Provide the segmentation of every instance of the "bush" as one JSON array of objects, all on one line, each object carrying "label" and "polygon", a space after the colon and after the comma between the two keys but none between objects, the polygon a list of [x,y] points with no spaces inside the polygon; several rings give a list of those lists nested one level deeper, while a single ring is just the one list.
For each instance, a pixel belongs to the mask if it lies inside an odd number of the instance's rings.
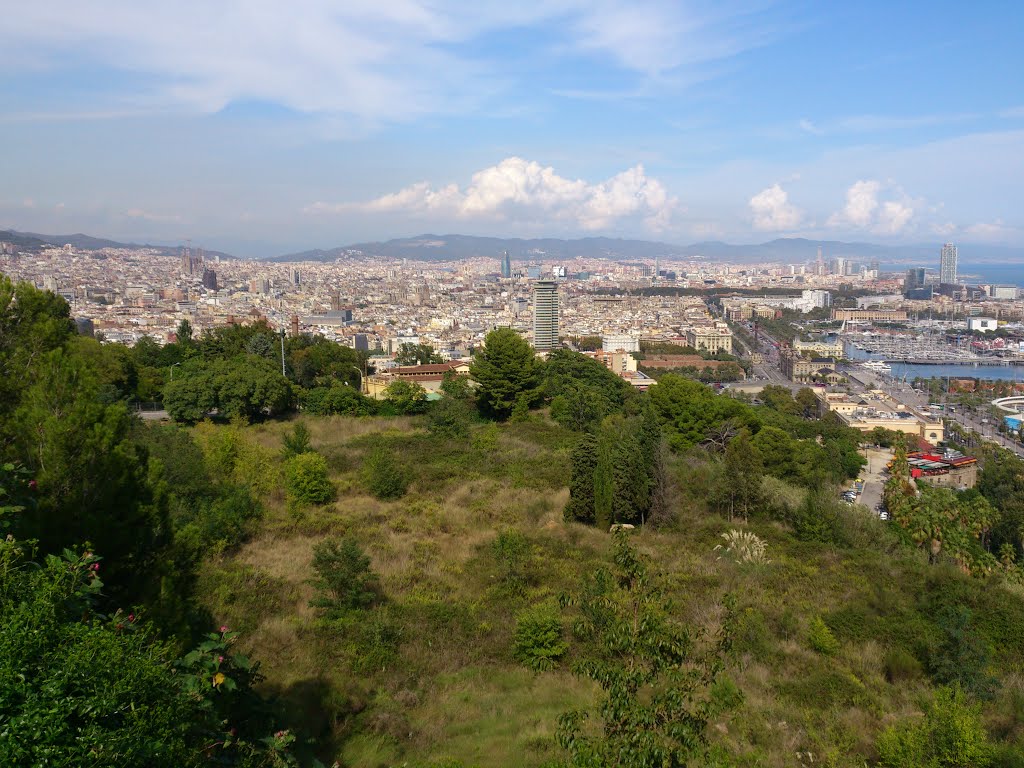
[{"label": "bush", "polygon": [[886,680],[891,683],[897,683],[903,681],[916,679],[922,675],[922,664],[912,655],[903,649],[897,648],[889,651],[886,655],[884,661],[884,672]]},{"label": "bush", "polygon": [[529,570],[531,555],[531,548],[528,540],[522,533],[516,530],[510,530],[499,533],[491,546],[492,551],[497,568],[497,576],[502,587],[511,595],[520,596],[525,592],[529,579]]},{"label": "bush", "polygon": [[569,648],[563,640],[563,628],[561,618],[552,604],[541,604],[525,611],[518,616],[513,639],[513,654],[516,659],[534,671],[541,671],[553,668]]},{"label": "bush", "polygon": [[380,596],[380,586],[376,575],[371,571],[369,558],[353,537],[327,539],[315,547],[312,565],[317,577],[314,582],[319,594],[310,604],[315,607],[323,609],[328,616],[337,617],[351,611],[366,608],[378,601]]},{"label": "bush", "polygon": [[335,499],[336,491],[329,478],[326,460],[320,454],[309,452],[294,456],[286,462],[286,486],[290,502],[302,504],[325,504]]},{"label": "bush", "polygon": [[363,481],[370,493],[381,500],[391,500],[403,497],[407,490],[409,481],[405,473],[392,456],[385,448],[381,447],[374,450],[365,462],[363,469]]},{"label": "bush", "polygon": [[428,429],[432,435],[445,438],[463,438],[468,435],[471,417],[471,406],[467,401],[446,397],[432,405],[428,419]]},{"label": "bush", "polygon": [[939,689],[932,703],[926,709],[923,721],[893,726],[882,733],[878,739],[879,765],[885,768],[985,768],[992,762],[992,749],[982,723],[980,706],[969,703],[966,696],[959,687]]},{"label": "bush", "polygon": [[836,654],[841,646],[831,631],[825,623],[820,617],[815,617],[810,624],[807,638],[809,646],[814,650],[828,656],[832,656]]},{"label": "bush", "polygon": [[283,435],[282,455],[286,459],[305,453],[312,451],[310,432],[304,423],[299,422],[294,425],[292,432]]}]

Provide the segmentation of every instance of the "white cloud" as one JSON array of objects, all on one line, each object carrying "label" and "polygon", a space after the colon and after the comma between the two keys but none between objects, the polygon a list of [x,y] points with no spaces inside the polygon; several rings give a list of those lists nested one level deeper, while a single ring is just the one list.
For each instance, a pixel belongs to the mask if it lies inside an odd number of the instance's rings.
[{"label": "white cloud", "polygon": [[871,180],[858,180],[846,191],[846,203],[843,211],[832,216],[829,223],[838,225],[849,224],[859,227],[866,227],[871,221],[878,204],[877,195],[882,185],[877,181]]},{"label": "white cloud", "polygon": [[793,230],[800,226],[803,216],[802,211],[788,202],[788,193],[778,184],[773,184],[750,199],[749,204],[753,217],[753,224],[755,229],[765,231],[780,231]]},{"label": "white cloud", "polygon": [[877,231],[884,234],[897,234],[903,231],[913,216],[915,212],[909,203],[902,201],[887,201],[882,206],[878,219]]},{"label": "white cloud", "polygon": [[[544,43],[533,43],[538,54],[563,58],[600,57],[604,63],[643,79],[671,77],[686,81],[690,71],[762,43],[767,25],[749,24],[749,12],[709,10],[668,0],[524,0],[515,4],[493,0],[294,0],[288,4],[273,0],[95,0],[89,3],[56,0],[40,3],[17,3],[6,9],[0,35],[7,70],[59,70],[68,64],[120,75],[94,78],[87,114],[121,114],[139,109],[184,108],[212,113],[238,101],[274,103],[299,112],[374,122],[411,119],[420,115],[460,111],[477,106],[515,80],[516,57],[483,54],[472,44],[495,32],[535,28],[543,33]],[[58,116],[81,112],[74,103],[64,106]],[[47,115],[34,108],[27,113],[46,120]]]},{"label": "white cloud", "polygon": [[[827,221],[830,227],[862,229],[883,235],[898,235],[906,232],[913,218],[922,205],[922,201],[914,201],[906,195],[901,188],[891,182],[884,184],[876,180],[858,180],[847,189],[845,206],[842,210],[833,214]],[[882,193],[891,199],[879,200]]]},{"label": "white cloud", "polygon": [[366,202],[333,204],[318,202],[306,207],[307,213],[345,213],[349,212],[398,213],[417,215],[445,215],[462,219],[484,219],[565,224],[587,230],[600,230],[625,219],[638,219],[651,231],[662,231],[672,225],[673,215],[680,210],[677,198],[670,196],[660,182],[646,176],[642,164],[628,169],[604,181],[594,183],[562,177],[551,167],[517,157],[509,157],[497,164],[474,173],[468,186],[463,190],[456,184],[435,188],[427,182],[421,182]]},{"label": "white cloud", "polygon": [[804,131],[816,135],[821,135],[825,132],[813,122],[807,119],[801,119],[799,122],[799,127]]},{"label": "white cloud", "polygon": [[1019,237],[1021,233],[1020,229],[1005,224],[1003,220],[997,219],[992,222],[979,222],[965,228],[965,234],[981,241],[994,242],[1010,242]]}]

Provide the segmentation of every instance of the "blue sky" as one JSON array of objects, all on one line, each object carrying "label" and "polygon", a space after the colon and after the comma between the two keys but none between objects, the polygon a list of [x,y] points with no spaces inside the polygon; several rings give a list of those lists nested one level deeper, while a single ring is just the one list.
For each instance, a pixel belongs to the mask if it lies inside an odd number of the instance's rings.
[{"label": "blue sky", "polygon": [[12,6],[0,26],[3,170],[0,225],[51,233],[79,232],[173,243],[185,238],[249,256],[430,232],[534,236],[611,235],[689,242],[706,239],[752,242],[792,235],[900,243],[986,243],[1024,247],[1024,52],[1024,12],[1014,2],[720,2],[417,0],[221,0],[95,0],[89,3],[54,0]]}]

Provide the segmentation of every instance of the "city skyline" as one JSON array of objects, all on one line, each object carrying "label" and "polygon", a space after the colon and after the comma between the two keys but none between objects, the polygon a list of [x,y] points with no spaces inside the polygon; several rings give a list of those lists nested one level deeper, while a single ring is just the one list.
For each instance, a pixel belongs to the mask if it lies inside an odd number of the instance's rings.
[{"label": "city skyline", "polygon": [[95,8],[66,3],[12,8],[0,33],[9,61],[1,78],[8,107],[0,121],[0,138],[8,149],[0,227],[49,232],[95,231],[122,240],[171,242],[190,236],[211,248],[260,257],[295,249],[442,231],[478,234],[635,237],[676,242],[715,240],[758,242],[778,235],[867,241],[1024,245],[1024,222],[1013,203],[1024,191],[1024,104],[1007,86],[1007,73],[1024,68],[1012,31],[1019,12],[1010,5],[977,9],[872,3],[849,8],[783,2],[744,7],[735,4],[575,2],[474,6],[471,14],[457,2],[327,6],[310,2],[287,8],[255,2],[213,10],[199,3],[133,5],[113,0]]}]

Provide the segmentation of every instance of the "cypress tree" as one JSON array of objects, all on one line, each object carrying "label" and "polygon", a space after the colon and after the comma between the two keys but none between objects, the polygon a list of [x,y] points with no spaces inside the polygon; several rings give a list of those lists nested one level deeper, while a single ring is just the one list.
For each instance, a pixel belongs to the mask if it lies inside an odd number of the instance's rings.
[{"label": "cypress tree", "polygon": [[614,468],[610,435],[602,434],[598,441],[597,458],[593,477],[594,495],[594,517],[596,526],[602,530],[608,530],[613,522],[614,476]]},{"label": "cypress tree", "polygon": [[576,445],[571,455],[570,497],[563,514],[565,520],[591,524],[595,522],[595,471],[597,464],[598,442],[593,434],[586,433]]}]

